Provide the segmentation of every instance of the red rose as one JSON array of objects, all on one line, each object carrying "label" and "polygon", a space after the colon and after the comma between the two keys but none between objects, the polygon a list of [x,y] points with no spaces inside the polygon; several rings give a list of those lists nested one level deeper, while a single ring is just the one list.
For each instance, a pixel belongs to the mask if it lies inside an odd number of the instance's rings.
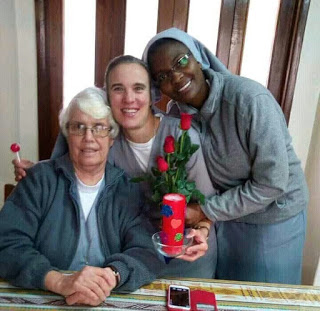
[{"label": "red rose", "polygon": [[164,158],[160,156],[158,156],[156,160],[157,161],[157,165],[160,172],[164,172],[168,170],[169,167],[168,164]]},{"label": "red rose", "polygon": [[173,136],[167,136],[164,143],[164,152],[170,154],[170,153],[174,153],[175,149],[175,141]]},{"label": "red rose", "polygon": [[180,126],[182,130],[189,130],[189,129],[191,126],[192,115],[191,115],[187,113],[181,113],[181,122]]}]

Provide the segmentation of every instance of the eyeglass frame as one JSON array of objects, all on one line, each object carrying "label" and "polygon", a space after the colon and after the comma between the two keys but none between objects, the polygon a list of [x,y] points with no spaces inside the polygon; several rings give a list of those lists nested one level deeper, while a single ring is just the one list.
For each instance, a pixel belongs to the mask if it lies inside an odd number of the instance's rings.
[{"label": "eyeglass frame", "polygon": [[[183,55],[176,61],[175,62],[168,71],[164,72],[159,72],[157,75],[156,79],[154,79],[155,84],[159,87],[162,83],[167,82],[170,80],[168,79],[172,79],[172,73],[174,72],[178,72],[183,73],[182,69],[187,67],[188,66],[190,61],[189,60],[190,56],[193,56],[191,52],[188,52]],[[187,57],[188,63],[184,66],[177,70],[176,66],[182,66],[178,63],[185,57]],[[160,74],[164,74],[165,76],[165,78],[161,81],[160,82],[158,77]]]},{"label": "eyeglass frame", "polygon": [[[90,130],[92,134],[95,138],[104,138],[109,136],[112,129],[113,128],[109,127],[99,124],[89,127],[84,124],[78,122],[72,123],[68,122],[66,126],[67,131],[68,129],[69,134],[76,136],[85,136],[88,129],[89,130]],[[82,129],[78,128],[78,131],[83,131],[83,133],[80,132],[76,133],[77,132],[70,133],[70,126],[83,126]],[[104,128],[101,130],[107,130],[107,131],[106,135],[96,135],[98,134],[94,131],[98,128],[96,127],[100,127]]]}]

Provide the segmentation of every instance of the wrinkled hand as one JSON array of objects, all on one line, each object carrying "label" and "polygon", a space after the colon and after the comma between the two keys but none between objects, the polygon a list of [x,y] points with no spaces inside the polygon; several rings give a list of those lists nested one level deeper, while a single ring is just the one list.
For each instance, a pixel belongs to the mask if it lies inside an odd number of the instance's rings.
[{"label": "wrinkled hand", "polygon": [[191,238],[189,237],[193,237],[193,245],[187,248],[184,255],[181,255],[176,258],[178,258],[183,260],[192,262],[203,256],[204,256],[208,249],[207,238],[206,233],[204,233],[200,230],[198,230],[192,229],[188,234],[186,237]]},{"label": "wrinkled hand", "polygon": [[55,271],[50,271],[45,278],[45,284],[48,290],[55,292],[64,296],[68,305],[81,304],[96,306],[100,304],[109,296],[111,291],[116,285],[116,280],[111,268],[102,268],[87,266],[80,271],[70,275],[65,275]]},{"label": "wrinkled hand", "polygon": [[34,165],[34,163],[30,161],[25,159],[21,159],[20,163],[17,159],[12,160],[12,162],[14,166],[14,171],[15,179],[16,181],[20,181],[22,179],[26,176],[26,170]]},{"label": "wrinkled hand", "polygon": [[191,227],[195,225],[201,221],[206,218],[206,216],[203,212],[199,204],[195,203],[189,203],[187,206],[185,221],[186,225],[191,226]]}]

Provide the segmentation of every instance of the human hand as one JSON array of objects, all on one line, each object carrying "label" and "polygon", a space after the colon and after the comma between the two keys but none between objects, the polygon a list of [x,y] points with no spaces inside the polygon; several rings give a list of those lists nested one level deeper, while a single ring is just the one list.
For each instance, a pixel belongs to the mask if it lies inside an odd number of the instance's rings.
[{"label": "human hand", "polygon": [[201,221],[206,218],[206,216],[203,212],[199,204],[195,203],[189,203],[187,206],[186,213],[185,222],[187,226],[191,226],[192,227],[197,224]]},{"label": "human hand", "polygon": [[187,261],[191,262],[196,260],[204,255],[208,249],[207,238],[207,233],[204,233],[201,229],[197,230],[193,229],[187,234],[187,238],[193,237],[193,245],[188,247],[185,252],[186,253],[177,257],[178,258]]},{"label": "human hand", "polygon": [[100,304],[109,296],[111,291],[116,285],[116,280],[111,268],[102,268],[87,266],[82,269],[82,270],[70,275],[65,275],[55,271],[51,271],[46,275],[45,284],[48,290],[49,290],[62,295],[66,297],[66,301],[68,305],[81,304],[96,306]]},{"label": "human hand", "polygon": [[19,161],[16,159],[12,160],[12,162],[14,166],[15,181],[19,181],[26,176],[26,170],[34,165],[34,163],[28,160],[24,159],[22,159]]},{"label": "human hand", "polygon": [[[98,296],[97,297],[89,296],[80,291],[78,291],[71,295],[66,298],[66,301],[68,305],[80,304],[96,306],[101,304],[110,294],[112,289],[116,286],[117,282],[113,272],[112,272],[111,268],[101,268],[89,267],[85,267],[82,271],[87,268],[93,268],[97,275],[103,278],[103,280],[100,280],[100,284],[98,284],[100,288],[95,288],[99,291],[94,293]],[[100,293],[102,289],[103,293]]]}]

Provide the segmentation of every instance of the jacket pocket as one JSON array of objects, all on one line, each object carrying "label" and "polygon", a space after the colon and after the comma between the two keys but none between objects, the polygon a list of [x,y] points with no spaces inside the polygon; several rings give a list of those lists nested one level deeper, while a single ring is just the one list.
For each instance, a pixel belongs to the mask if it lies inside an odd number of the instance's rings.
[{"label": "jacket pocket", "polygon": [[286,199],[286,195],[284,195],[282,196],[277,199],[276,199],[275,203],[276,202],[277,207],[281,209],[285,207],[287,202]]}]

